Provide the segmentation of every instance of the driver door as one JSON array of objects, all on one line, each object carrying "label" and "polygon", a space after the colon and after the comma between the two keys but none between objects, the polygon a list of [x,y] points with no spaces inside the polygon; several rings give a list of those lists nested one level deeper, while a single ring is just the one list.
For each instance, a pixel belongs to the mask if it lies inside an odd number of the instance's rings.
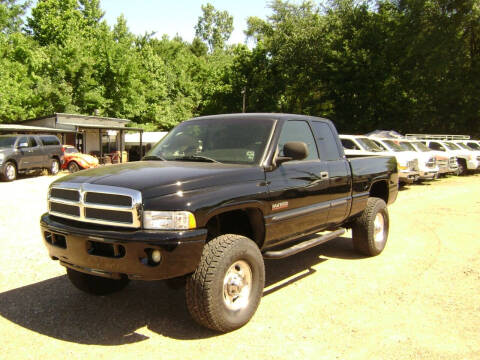
[{"label": "driver door", "polygon": [[307,144],[308,152],[307,158],[299,161],[288,161],[281,164],[272,171],[266,173],[266,177],[269,193],[267,201],[268,205],[266,220],[266,238],[270,245],[277,244],[305,234],[315,232],[318,228],[327,223],[330,204],[328,166],[326,162],[320,160],[312,131],[308,121],[286,121],[281,131],[277,149],[279,156],[283,156],[283,147],[285,143],[293,141],[300,141]]}]

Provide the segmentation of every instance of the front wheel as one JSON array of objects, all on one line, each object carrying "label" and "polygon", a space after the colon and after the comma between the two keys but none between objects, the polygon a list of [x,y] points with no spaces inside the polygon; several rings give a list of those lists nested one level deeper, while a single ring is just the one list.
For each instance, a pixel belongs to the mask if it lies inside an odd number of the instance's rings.
[{"label": "front wheel", "polygon": [[74,173],[79,171],[80,169],[79,165],[74,161],[71,161],[68,165],[68,169],[70,173]]},{"label": "front wheel", "polygon": [[127,286],[130,280],[126,277],[122,277],[120,280],[96,276],[77,271],[67,267],[67,275],[71,283],[78,289],[84,292],[95,295],[107,295],[121,290]]},{"label": "front wheel", "polygon": [[60,168],[60,164],[58,160],[59,159],[52,159],[50,166],[50,169],[49,167],[48,171],[50,175],[54,175],[58,174]]},{"label": "front wheel", "polygon": [[188,279],[186,285],[186,299],[187,307],[193,319],[201,325],[219,332],[228,332],[239,328],[247,323],[251,319],[259,305],[263,292],[265,277],[263,258],[258,247],[251,239],[238,235],[228,234],[217,237],[205,245],[201,259],[196,271]]},{"label": "front wheel", "polygon": [[17,175],[17,169],[14,163],[10,161],[6,163],[2,174],[1,175],[2,179],[6,181],[12,181],[16,179]]},{"label": "front wheel", "polygon": [[381,253],[385,248],[388,236],[389,226],[389,218],[386,203],[381,198],[372,197],[367,200],[367,205],[360,217],[355,220],[352,227],[352,231],[354,248],[361,254],[369,256],[375,256]]}]

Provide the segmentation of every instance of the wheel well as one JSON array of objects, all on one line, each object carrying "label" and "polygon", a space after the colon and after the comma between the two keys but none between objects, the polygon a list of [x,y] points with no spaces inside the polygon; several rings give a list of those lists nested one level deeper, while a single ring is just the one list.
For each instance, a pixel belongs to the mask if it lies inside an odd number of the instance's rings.
[{"label": "wheel well", "polygon": [[382,199],[387,203],[388,203],[389,191],[388,186],[386,181],[378,181],[380,182],[376,182],[371,186],[370,191],[370,197],[377,197]]},{"label": "wheel well", "polygon": [[10,162],[14,164],[18,172],[18,166],[17,162],[13,159],[8,159],[4,162],[6,163]]},{"label": "wheel well", "polygon": [[251,239],[260,247],[263,245],[265,233],[264,228],[265,230],[263,215],[259,209],[253,208],[247,208],[230,211],[216,215],[209,219],[206,226],[208,231],[207,241],[224,234],[233,234],[242,235]]}]

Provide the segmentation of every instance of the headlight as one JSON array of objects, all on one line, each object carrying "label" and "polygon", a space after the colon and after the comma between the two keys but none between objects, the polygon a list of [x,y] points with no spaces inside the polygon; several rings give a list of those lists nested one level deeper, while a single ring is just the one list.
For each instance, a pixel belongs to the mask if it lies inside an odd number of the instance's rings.
[{"label": "headlight", "polygon": [[152,229],[175,230],[184,230],[196,228],[196,222],[195,218],[193,214],[187,211],[143,211],[143,225],[145,229]]}]

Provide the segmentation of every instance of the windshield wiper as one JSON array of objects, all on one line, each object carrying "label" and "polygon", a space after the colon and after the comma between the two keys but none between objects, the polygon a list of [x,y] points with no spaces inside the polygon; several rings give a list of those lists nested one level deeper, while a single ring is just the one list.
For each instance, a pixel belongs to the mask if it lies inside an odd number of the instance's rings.
[{"label": "windshield wiper", "polygon": [[203,156],[195,155],[190,155],[188,156],[184,156],[173,159],[173,160],[178,161],[200,161],[207,162],[220,163],[220,162],[212,158],[207,157]]},{"label": "windshield wiper", "polygon": [[144,160],[156,160],[165,161],[167,160],[162,157],[158,155],[147,155],[149,156],[145,156],[141,159]]}]

